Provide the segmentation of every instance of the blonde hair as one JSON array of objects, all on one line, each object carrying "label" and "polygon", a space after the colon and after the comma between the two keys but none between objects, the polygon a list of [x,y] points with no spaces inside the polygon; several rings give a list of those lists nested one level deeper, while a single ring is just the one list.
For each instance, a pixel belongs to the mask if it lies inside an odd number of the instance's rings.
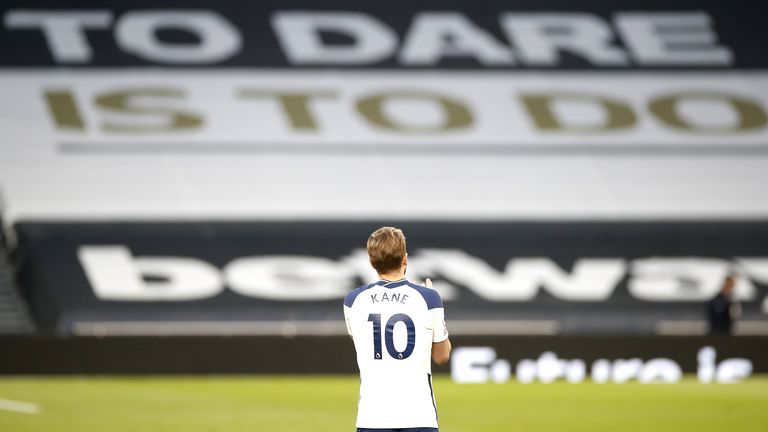
[{"label": "blonde hair", "polygon": [[371,264],[378,274],[383,274],[399,270],[402,264],[402,261],[406,254],[406,240],[402,230],[392,227],[382,227],[373,232],[368,239],[367,244],[367,250]]}]

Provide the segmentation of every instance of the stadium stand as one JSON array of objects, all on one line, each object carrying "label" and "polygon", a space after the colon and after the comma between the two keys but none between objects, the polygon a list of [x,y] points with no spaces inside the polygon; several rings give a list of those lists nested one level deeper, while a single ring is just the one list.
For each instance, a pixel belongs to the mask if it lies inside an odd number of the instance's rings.
[{"label": "stadium stand", "polygon": [[23,334],[29,334],[33,332],[35,328],[26,303],[21,295],[15,280],[15,271],[11,261],[11,250],[8,244],[8,239],[4,230],[3,217],[2,213],[5,207],[2,194],[0,194],[0,334],[4,335]]},{"label": "stadium stand", "polygon": [[[353,372],[354,362],[336,362],[350,347],[341,307],[347,291],[376,280],[365,250],[365,238],[380,225],[399,226],[408,235],[409,280],[433,280],[444,301],[449,327],[458,347],[489,346],[512,366],[552,352],[570,360],[673,358],[685,373],[696,372],[699,349],[711,345],[721,358],[750,358],[756,371],[768,371],[768,199],[768,57],[763,53],[768,31],[761,14],[731,3],[708,0],[487,2],[333,2],[304,10],[275,0],[198,2],[102,2],[41,2],[33,7],[17,0],[0,5],[0,187],[8,198],[0,209],[9,242],[0,244],[0,334],[31,333],[0,339],[0,373]],[[732,335],[710,335],[705,310],[728,275],[735,275]]]},{"label": "stadium stand", "polygon": [[26,304],[21,295],[15,282],[15,274],[14,269],[10,260],[10,252],[4,234],[0,233],[0,334],[27,334],[32,333],[34,329],[34,325]]}]

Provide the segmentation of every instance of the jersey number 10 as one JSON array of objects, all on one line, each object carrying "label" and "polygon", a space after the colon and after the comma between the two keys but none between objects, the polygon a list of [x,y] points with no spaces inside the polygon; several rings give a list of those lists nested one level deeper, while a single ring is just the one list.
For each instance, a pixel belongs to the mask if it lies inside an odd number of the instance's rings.
[{"label": "jersey number 10", "polygon": [[[411,318],[407,314],[398,313],[389,318],[386,324],[384,339],[387,351],[392,358],[399,360],[403,360],[409,357],[413,352],[415,345],[415,327]],[[378,360],[382,360],[381,323],[381,314],[369,314],[368,321],[373,323],[373,335],[374,359]],[[394,344],[394,327],[399,322],[403,322],[407,330],[407,345],[404,351],[398,351]]]}]

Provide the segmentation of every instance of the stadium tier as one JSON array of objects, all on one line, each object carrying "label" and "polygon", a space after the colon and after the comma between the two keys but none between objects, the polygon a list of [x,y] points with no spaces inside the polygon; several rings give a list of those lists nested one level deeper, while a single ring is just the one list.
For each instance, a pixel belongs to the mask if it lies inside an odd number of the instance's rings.
[{"label": "stadium tier", "polygon": [[[376,227],[393,223],[392,219],[375,221],[255,222],[20,222],[16,223],[22,265],[21,282],[37,302],[39,325],[65,334],[94,335],[190,334],[301,335],[346,335],[339,304],[349,290],[375,280],[363,242]],[[463,223],[394,221],[409,234],[409,277],[420,282],[430,276],[449,307],[453,334],[477,335],[632,334],[700,335],[708,332],[705,303],[718,293],[726,274],[736,268],[741,272],[735,289],[743,312],[733,331],[737,334],[762,334],[766,329],[765,272],[768,223],[620,222],[467,222]]]},{"label": "stadium tier", "polygon": [[16,284],[15,271],[9,260],[10,256],[10,251],[7,246],[4,236],[0,230],[0,335],[6,335],[29,334],[33,332],[34,326],[32,319],[28,312],[26,303],[22,298]]},{"label": "stadium tier", "polygon": [[[418,282],[431,277],[444,301],[450,332],[466,345],[488,342],[502,358],[538,358],[547,342],[518,353],[505,344],[536,336],[552,342],[560,354],[589,359],[637,355],[623,337],[639,337],[650,355],[664,357],[678,336],[689,336],[672,356],[690,373],[701,348],[713,343],[722,355],[752,358],[756,370],[767,370],[765,355],[757,349],[768,333],[768,39],[765,15],[728,1],[648,1],[424,2],[339,1],[326,4],[223,0],[215,2],[162,1],[36,2],[11,1],[0,4],[0,184],[6,201],[2,216],[13,247],[13,270],[0,248],[0,332],[30,332],[29,308],[39,340],[16,338],[4,346],[51,356],[65,339],[83,353],[120,335],[152,347],[152,337],[198,337],[202,347],[221,336],[255,338],[280,351],[287,337],[342,347],[347,338],[341,304],[347,291],[376,280],[365,249],[367,236],[379,226],[401,226],[408,239],[408,277]],[[707,308],[729,275],[734,276],[732,335],[710,336]],[[103,371],[131,371],[131,344],[112,347],[126,362]],[[41,371],[33,364],[5,358],[6,371]],[[292,371],[293,364],[252,363],[259,370]],[[622,348],[595,353],[601,337]],[[158,357],[168,354],[173,344],[158,346]],[[74,357],[66,371],[83,371]],[[330,362],[319,370],[339,372]],[[235,370],[230,365],[201,370]],[[571,349],[582,340],[587,351]]]}]

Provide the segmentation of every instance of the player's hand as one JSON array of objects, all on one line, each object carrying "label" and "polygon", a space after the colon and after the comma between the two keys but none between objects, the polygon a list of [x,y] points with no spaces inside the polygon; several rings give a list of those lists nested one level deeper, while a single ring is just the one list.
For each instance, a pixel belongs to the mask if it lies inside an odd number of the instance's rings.
[{"label": "player's hand", "polygon": [[433,284],[431,280],[432,279],[427,278],[424,283],[424,287],[425,286],[428,288],[433,288]]}]

